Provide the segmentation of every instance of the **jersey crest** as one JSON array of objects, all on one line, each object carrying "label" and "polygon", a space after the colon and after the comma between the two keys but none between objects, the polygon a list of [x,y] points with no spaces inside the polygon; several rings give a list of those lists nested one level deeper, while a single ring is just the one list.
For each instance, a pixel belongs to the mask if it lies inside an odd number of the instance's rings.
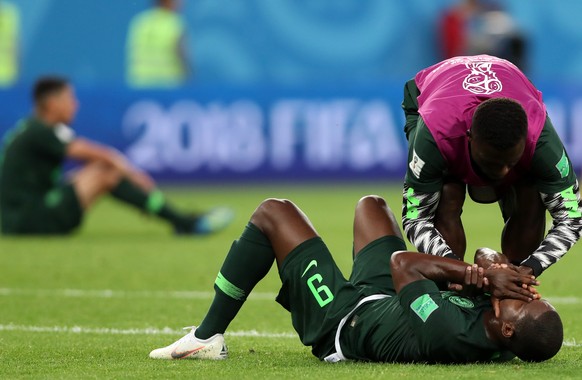
[{"label": "jersey crest", "polygon": [[458,296],[453,292],[444,292],[440,295],[448,301],[460,307],[465,308],[474,308],[474,303],[470,299]]}]

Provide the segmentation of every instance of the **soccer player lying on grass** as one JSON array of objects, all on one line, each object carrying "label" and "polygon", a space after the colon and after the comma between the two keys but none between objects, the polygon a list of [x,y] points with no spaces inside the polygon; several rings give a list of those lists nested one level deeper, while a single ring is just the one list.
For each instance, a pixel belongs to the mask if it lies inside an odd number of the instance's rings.
[{"label": "soccer player lying on grass", "polygon": [[[71,123],[79,106],[73,89],[66,79],[57,77],[45,77],[38,80],[33,90],[35,108],[34,115],[19,122],[16,128],[6,134],[0,158],[0,207],[1,227],[3,234],[67,234],[80,225],[84,213],[101,195],[110,194],[118,200],[161,218],[170,223],[177,234],[204,234],[219,231],[232,221],[232,210],[225,208],[216,208],[205,214],[191,215],[178,212],[166,202],[162,193],[156,189],[154,181],[145,173],[132,166],[123,155],[114,149],[76,136],[67,124]],[[72,159],[82,162],[83,166],[73,174],[69,181],[61,182],[60,176],[64,159]]]},{"label": "soccer player lying on grass", "polygon": [[[515,356],[528,361],[542,361],[553,357],[562,346],[563,330],[559,315],[549,303],[540,299],[533,286],[539,284],[533,276],[522,274],[503,263],[503,257],[486,249],[478,251],[477,266],[450,259],[407,251],[393,214],[381,197],[370,196],[360,199],[355,211],[353,252],[354,256],[353,270],[349,280],[345,279],[333,260],[329,251],[305,215],[289,200],[267,199],[257,208],[239,239],[234,242],[215,281],[215,298],[201,325],[171,345],[152,351],[149,357],[159,359],[180,359],[184,358],[221,359],[228,357],[223,334],[253,288],[268,272],[275,259],[283,285],[276,300],[291,312],[292,322],[303,344],[312,347],[312,353],[321,360],[334,361],[349,359],[388,362],[460,363],[495,360],[509,360]],[[483,294],[468,298],[455,292],[441,292],[435,282],[451,281],[476,290],[487,290],[492,297]]]}]

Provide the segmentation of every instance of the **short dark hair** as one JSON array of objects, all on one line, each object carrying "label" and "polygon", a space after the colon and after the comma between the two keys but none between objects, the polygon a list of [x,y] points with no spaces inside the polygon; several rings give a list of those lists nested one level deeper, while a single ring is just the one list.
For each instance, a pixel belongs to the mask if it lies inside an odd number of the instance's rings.
[{"label": "short dark hair", "polygon": [[52,95],[62,90],[69,85],[68,79],[58,76],[46,76],[38,78],[33,87],[33,91],[32,95],[34,103],[38,104],[44,101],[47,97]]},{"label": "short dark hair", "polygon": [[473,116],[471,131],[474,137],[480,139],[489,145],[499,150],[503,150],[515,147],[521,141],[527,137],[528,123],[527,116],[525,111],[518,101],[507,98],[492,98],[481,103],[477,108]]},{"label": "short dark hair", "polygon": [[563,325],[558,313],[554,310],[549,310],[537,316],[527,315],[520,319],[516,322],[513,336],[511,338],[511,343],[510,348],[513,353],[522,360],[533,362],[539,362],[547,360],[553,357],[560,349],[563,343]]}]

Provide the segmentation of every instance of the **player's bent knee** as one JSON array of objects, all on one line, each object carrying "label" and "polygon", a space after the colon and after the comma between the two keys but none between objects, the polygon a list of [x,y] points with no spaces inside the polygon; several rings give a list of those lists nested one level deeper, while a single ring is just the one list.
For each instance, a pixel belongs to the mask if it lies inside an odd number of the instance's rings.
[{"label": "player's bent knee", "polygon": [[261,203],[258,207],[253,214],[251,219],[254,224],[258,225],[267,222],[270,224],[275,221],[280,220],[283,215],[287,214],[290,210],[295,210],[295,206],[291,201],[286,199],[268,198],[261,202]]},{"label": "player's bent knee", "polygon": [[259,209],[262,213],[273,216],[277,216],[283,214],[296,210],[296,208],[292,201],[285,199],[271,198],[267,198],[269,199],[264,200],[259,207]]},{"label": "player's bent knee", "polygon": [[102,185],[105,189],[110,190],[114,188],[119,184],[123,177],[121,172],[117,169],[107,168],[102,171],[100,180]]},{"label": "player's bent knee", "polygon": [[386,208],[388,207],[385,200],[380,196],[376,195],[369,195],[362,197],[358,202],[357,208],[358,207],[381,207]]}]

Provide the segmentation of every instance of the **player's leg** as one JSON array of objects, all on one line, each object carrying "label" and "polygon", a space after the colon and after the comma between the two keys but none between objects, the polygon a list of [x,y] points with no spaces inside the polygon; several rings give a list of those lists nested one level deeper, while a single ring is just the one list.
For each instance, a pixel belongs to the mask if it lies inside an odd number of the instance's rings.
[{"label": "player's leg", "polygon": [[251,217],[249,222],[240,238],[234,242],[220,270],[215,283],[216,296],[209,311],[197,331],[197,337],[204,339],[216,334],[223,333],[242,305],[253,287],[267,274],[275,258],[279,267],[290,252],[302,243],[317,235],[310,222],[300,209],[288,200],[272,199],[267,199],[260,204]]},{"label": "player's leg", "polygon": [[85,166],[73,175],[72,182],[83,209],[87,209],[103,194],[108,193],[118,200],[145,212],[156,216],[170,223],[177,234],[205,234],[218,231],[226,227],[232,221],[233,215],[231,209],[217,208],[202,214],[185,214],[178,211],[166,200],[163,193],[156,189],[148,189],[133,180],[131,176],[124,176],[114,167],[98,163],[92,163]]},{"label": "player's leg", "polygon": [[466,249],[466,238],[461,218],[462,210],[465,199],[466,185],[463,183],[455,181],[446,181],[443,186],[439,203],[435,214],[434,225],[447,243],[455,255],[462,260],[464,257]]},{"label": "player's leg", "polygon": [[393,252],[406,249],[395,215],[386,203],[380,196],[365,196],[357,203],[354,220],[354,265],[350,280],[354,285],[365,285],[369,288],[373,288],[375,293],[395,294],[390,268],[390,258]]},{"label": "player's leg", "polygon": [[[321,336],[330,331],[337,325],[338,320],[324,321],[328,309],[343,308],[357,302],[357,296],[352,285],[347,282],[333,261],[329,252],[304,214],[291,202],[286,200],[268,199],[256,209],[240,238],[233,243],[215,281],[215,296],[210,308],[200,326],[172,345],[152,351],[149,357],[162,359],[191,358],[221,359],[225,357],[223,333],[239,311],[247,297],[256,284],[267,274],[275,258],[279,266],[283,286],[277,300],[291,312],[295,327],[305,344],[314,345],[320,341]],[[332,302],[336,291],[345,293],[351,291],[352,297],[342,297],[341,302]],[[329,313],[334,317],[344,315],[341,311]]]},{"label": "player's leg", "polygon": [[121,177],[116,186],[111,189],[110,193],[114,198],[149,214],[154,215],[170,223],[173,227],[176,233],[182,235],[199,235],[217,232],[223,229],[231,223],[233,219],[233,213],[231,209],[223,207],[217,207],[205,213],[184,213],[178,210],[167,201],[163,193],[159,190],[155,188],[151,189],[143,186],[141,183],[132,180],[132,175]]},{"label": "player's leg", "polygon": [[[317,236],[306,217],[297,207],[287,200],[269,199],[262,202],[254,212],[240,237],[233,242],[215,281],[215,297],[201,325],[181,340],[169,346],[152,351],[149,357],[167,359],[187,357],[192,358],[224,358],[222,335],[241,308],[252,289],[269,271],[274,260],[282,261],[287,254],[304,241]],[[200,353],[191,351],[200,346],[209,348]],[[184,349],[180,352],[180,347],[196,347],[191,349]]]},{"label": "player's leg", "polygon": [[361,298],[368,295],[364,289],[355,286],[347,280],[337,266],[326,246],[302,211],[289,201],[271,200],[262,205],[250,220],[262,230],[272,243],[278,266],[282,285],[276,301],[290,312],[293,325],[304,345],[312,347],[312,353],[321,360],[336,351],[335,340],[335,333],[340,320],[353,309]]},{"label": "player's leg", "polygon": [[119,171],[115,170],[111,167],[97,163],[91,163],[76,171],[71,178],[71,182],[82,208],[86,210],[101,196],[110,192],[118,184],[121,179],[121,175]]},{"label": "player's leg", "polygon": [[518,264],[534,252],[540,245],[544,237],[546,229],[546,209],[541,200],[538,190],[530,183],[521,183],[513,187],[513,188],[500,202],[504,219],[506,222],[502,234],[502,253],[507,256],[510,262]]},{"label": "player's leg", "polygon": [[271,243],[275,254],[279,268],[283,262],[291,251],[302,243],[317,236],[318,235],[307,216],[293,202],[283,199],[267,199],[256,209],[251,218],[250,222],[259,228]]},{"label": "player's leg", "polygon": [[394,214],[388,206],[383,198],[373,195],[369,195],[360,199],[356,207],[353,226],[354,234],[354,254],[357,255],[365,246],[378,239],[385,236],[395,236],[402,239],[402,235]]}]

